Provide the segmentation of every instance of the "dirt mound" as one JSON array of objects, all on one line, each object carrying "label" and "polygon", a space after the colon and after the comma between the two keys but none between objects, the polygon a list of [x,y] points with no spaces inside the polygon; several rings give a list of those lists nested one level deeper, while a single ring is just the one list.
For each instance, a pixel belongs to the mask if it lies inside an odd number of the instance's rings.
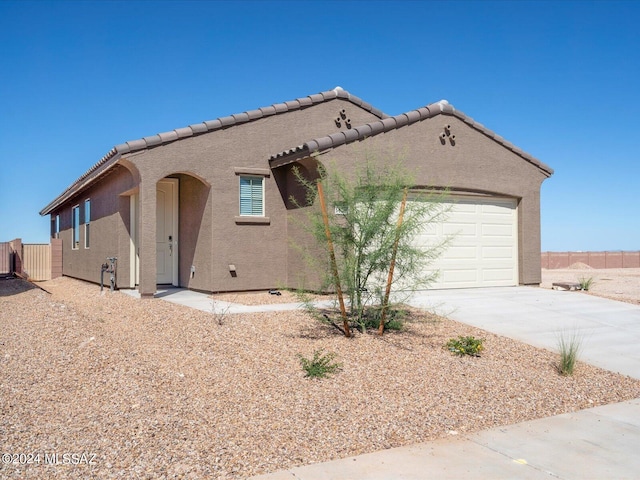
[{"label": "dirt mound", "polygon": [[568,269],[577,270],[591,270],[594,268],[582,262],[576,262],[567,267]]}]

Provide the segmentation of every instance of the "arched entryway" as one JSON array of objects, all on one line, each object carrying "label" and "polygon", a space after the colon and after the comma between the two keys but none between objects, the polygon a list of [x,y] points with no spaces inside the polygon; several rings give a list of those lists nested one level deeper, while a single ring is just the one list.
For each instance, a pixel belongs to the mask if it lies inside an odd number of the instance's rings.
[{"label": "arched entryway", "polygon": [[203,223],[209,223],[211,215],[204,215],[210,207],[210,185],[199,177],[190,173],[179,172],[168,176],[157,182],[156,191],[156,276],[158,285],[170,285],[193,288],[208,289],[210,280],[210,247],[211,241],[210,228],[203,228]]}]

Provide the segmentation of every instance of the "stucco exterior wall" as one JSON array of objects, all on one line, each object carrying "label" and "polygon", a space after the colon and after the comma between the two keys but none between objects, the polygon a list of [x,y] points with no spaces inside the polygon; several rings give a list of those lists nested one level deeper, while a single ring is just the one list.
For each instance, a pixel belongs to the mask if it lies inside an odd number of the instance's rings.
[{"label": "stucco exterior wall", "polygon": [[[285,200],[269,167],[268,160],[271,155],[307,140],[339,129],[335,122],[343,108],[352,126],[376,120],[375,115],[343,99],[335,99],[306,108],[268,117],[126,155],[119,160],[131,171],[119,166],[95,186],[73,198],[53,214],[60,212],[65,264],[64,274],[99,283],[100,266],[108,256],[118,256],[118,284],[126,288],[131,285],[130,268],[130,193],[138,193],[138,218],[137,247],[140,253],[140,291],[144,296],[155,293],[156,259],[156,183],[166,177],[177,178],[179,182],[179,282],[181,286],[208,291],[225,291],[263,289],[286,286],[288,282],[287,212]],[[265,173],[265,214],[269,221],[255,222],[239,221],[239,173],[252,171],[256,169]],[[90,249],[84,249],[84,234],[81,226],[80,249],[72,250],[71,211],[73,205],[80,204],[82,220],[84,198],[92,198],[92,236]],[[230,273],[229,265],[235,265],[235,274]]]},{"label": "stucco exterior wall", "polygon": [[[62,241],[63,271],[64,275],[98,283],[100,279],[101,266],[109,256],[118,257],[118,263],[127,267],[118,269],[118,285],[128,285],[129,281],[129,237],[128,233],[129,215],[129,206],[128,197],[122,197],[121,194],[134,187],[134,180],[130,172],[125,167],[117,167],[112,173],[96,184],[75,196],[61,208],[52,213],[52,217],[60,214],[60,237]],[[77,249],[72,248],[72,210],[75,205],[80,206],[80,241]],[[84,209],[87,198],[91,200],[90,237],[90,247],[85,249]]]},{"label": "stucco exterior wall", "polygon": [[[371,156],[380,162],[395,162],[402,158],[402,166],[414,176],[416,185],[422,187],[445,187],[455,191],[474,192],[515,198],[518,202],[518,226],[519,284],[539,284],[541,280],[540,265],[540,224],[539,195],[541,182],[547,177],[540,169],[455,117],[440,115],[435,117],[379,135],[371,139],[340,146],[323,155],[317,157],[327,168],[338,168],[347,175],[357,170],[358,163],[364,162],[366,152],[375,152]],[[454,145],[447,139],[443,144],[440,138],[444,125],[450,125],[451,134],[456,136]],[[295,234],[293,241],[300,243],[304,241],[304,234]],[[290,259],[290,265],[301,265],[300,260]]]},{"label": "stucco exterior wall", "polygon": [[[203,179],[207,182],[210,188],[206,202],[201,198],[196,202],[204,209],[200,223],[184,219],[185,215],[193,216],[192,212],[181,208],[180,232],[180,284],[193,288],[212,291],[229,291],[273,288],[287,284],[287,228],[286,207],[274,177],[269,170],[268,159],[274,153],[298,144],[301,140],[338,130],[334,120],[344,108],[352,123],[366,123],[378,117],[344,100],[336,99],[312,107],[262,119],[222,130],[161,146],[133,155],[128,159],[140,173],[143,190],[147,190],[148,197],[143,197],[142,218],[141,234],[149,238],[155,230],[150,205],[154,205],[151,189],[162,178],[180,173]],[[244,169],[262,169],[265,173],[265,214],[269,223],[239,222],[239,174]],[[151,278],[155,276],[152,248],[145,248],[149,258],[141,260],[142,265],[141,274]],[[189,188],[183,175],[180,187],[181,203],[189,194]],[[195,247],[196,254],[190,262],[185,252]],[[196,245],[185,246],[193,237],[196,229],[198,238]],[[196,272],[193,279],[188,278],[192,264]],[[235,265],[235,273],[230,272],[229,265]]]},{"label": "stucco exterior wall", "polygon": [[[133,231],[140,262],[140,293],[145,296],[151,296],[156,290],[156,190],[157,182],[167,177],[179,179],[178,250],[179,254],[178,277],[180,286],[206,291],[237,291],[289,287],[319,288],[318,271],[303,261],[300,249],[311,255],[318,251],[314,240],[299,227],[306,213],[289,202],[289,195],[301,193],[289,166],[270,169],[269,160],[271,156],[307,141],[345,128],[345,121],[338,127],[335,123],[343,108],[352,127],[378,120],[374,114],[343,99],[334,99],[302,109],[268,117],[126,154],[117,160],[119,165],[90,188],[72,198],[51,214],[60,214],[60,236],[63,246],[64,274],[94,282],[100,281],[100,267],[108,256],[118,256],[118,286],[129,287],[134,283],[131,258]],[[547,176],[538,168],[452,115],[439,115],[362,141],[338,147],[316,158],[326,166],[348,173],[354,173],[369,151],[381,162],[403,159],[403,167],[414,174],[417,186],[448,187],[454,190],[512,197],[518,200],[519,273],[521,285],[540,283],[540,223],[539,200],[540,184]],[[265,178],[265,219],[239,218],[239,175],[257,173]],[[80,205],[81,223],[79,249],[72,249],[71,211],[75,204]],[[86,198],[91,198],[91,247],[84,249],[83,207]],[[446,123],[456,140],[442,142],[440,136]],[[137,198],[137,221],[134,225],[130,216],[132,197]],[[314,159],[300,161],[310,169],[315,169]]]}]

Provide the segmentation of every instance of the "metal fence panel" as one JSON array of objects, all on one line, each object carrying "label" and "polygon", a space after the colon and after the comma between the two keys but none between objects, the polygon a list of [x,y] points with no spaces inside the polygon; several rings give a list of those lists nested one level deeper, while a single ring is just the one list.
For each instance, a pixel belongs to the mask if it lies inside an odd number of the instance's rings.
[{"label": "metal fence panel", "polygon": [[30,280],[37,281],[51,280],[51,246],[48,244],[23,244],[23,269],[27,274]]}]

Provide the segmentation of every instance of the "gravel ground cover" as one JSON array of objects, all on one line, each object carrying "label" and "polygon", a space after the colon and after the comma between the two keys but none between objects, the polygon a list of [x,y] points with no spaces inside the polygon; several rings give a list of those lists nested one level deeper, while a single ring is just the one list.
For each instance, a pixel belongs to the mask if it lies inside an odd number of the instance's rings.
[{"label": "gravel ground cover", "polygon": [[[214,315],[158,300],[137,300],[119,292],[100,294],[97,286],[66,278],[43,283],[49,294],[18,279],[0,280],[0,396],[0,441],[2,458],[0,478],[136,479],[193,478],[237,479],[281,469],[430,440],[640,397],[640,382],[580,363],[574,377],[561,377],[555,371],[556,354],[425,313],[399,333],[390,333],[382,337],[362,333],[349,340],[300,311],[224,316],[220,325]],[[296,354],[310,357],[319,348],[336,353],[343,370],[330,378],[319,380],[305,378]],[[456,357],[442,348],[447,340],[462,334],[484,338],[486,350],[481,357]]]},{"label": "gravel ground cover", "polygon": [[594,279],[588,292],[580,292],[634,304],[640,304],[640,268],[594,269],[582,263],[577,263],[565,269],[542,269],[542,288],[552,288],[552,283],[567,281],[579,283],[581,279]]},{"label": "gravel ground cover", "polygon": [[[285,290],[274,290],[275,294],[269,293],[272,291],[246,292],[238,292],[215,294],[213,296],[214,301],[221,301],[251,306],[271,304],[301,303],[301,299],[293,292]],[[312,294],[305,295],[310,300],[330,300],[334,297],[328,295]]]}]

